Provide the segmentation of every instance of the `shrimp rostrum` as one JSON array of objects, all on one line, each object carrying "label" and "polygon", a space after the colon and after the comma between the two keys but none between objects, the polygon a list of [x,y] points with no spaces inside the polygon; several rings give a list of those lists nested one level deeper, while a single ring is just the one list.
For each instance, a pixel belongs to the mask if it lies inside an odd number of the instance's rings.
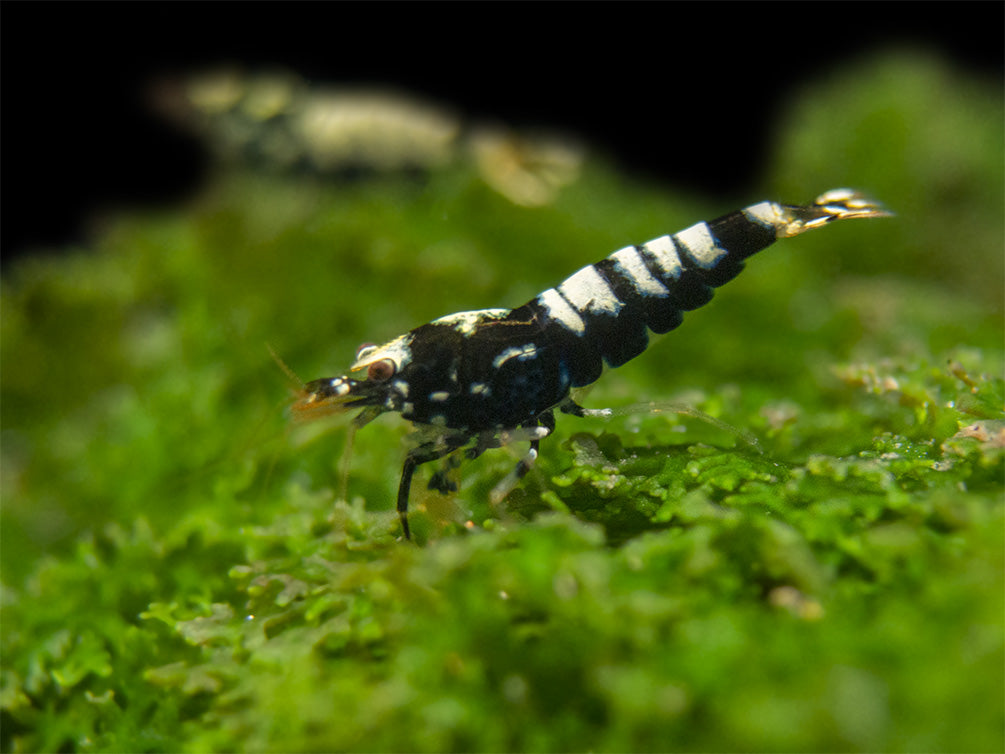
[{"label": "shrimp rostrum", "polygon": [[[412,477],[418,466],[451,454],[472,460],[487,450],[519,441],[529,443],[529,450],[492,492],[493,501],[502,500],[536,462],[540,441],[555,429],[554,409],[576,416],[607,416],[610,411],[585,409],[570,398],[572,389],[589,385],[599,378],[605,366],[618,367],[645,351],[650,333],[663,334],[681,325],[683,313],[708,303],[715,289],[737,276],[747,258],[781,238],[794,236],[838,220],[888,216],[882,206],[853,190],[839,189],[826,192],[809,205],[789,205],[765,201],[639,245],[626,247],[581,270],[516,309],[488,309],[451,314],[422,325],[382,345],[362,346],[347,375],[307,382],[291,410],[299,421],[359,409],[352,422],[358,429],[385,412],[396,412],[419,428],[419,443],[406,454],[397,496],[397,508],[405,538],[411,537],[407,514]],[[438,473],[430,486],[446,484]]]}]

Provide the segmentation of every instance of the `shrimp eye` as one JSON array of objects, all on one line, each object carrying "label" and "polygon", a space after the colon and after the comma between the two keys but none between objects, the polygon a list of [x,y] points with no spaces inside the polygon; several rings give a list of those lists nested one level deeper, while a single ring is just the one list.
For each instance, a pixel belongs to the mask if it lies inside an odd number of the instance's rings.
[{"label": "shrimp eye", "polygon": [[367,371],[367,375],[369,380],[377,382],[382,382],[391,378],[396,373],[396,364],[390,359],[381,359],[369,365]]},{"label": "shrimp eye", "polygon": [[376,349],[377,345],[372,343],[362,343],[358,348],[356,352],[356,361],[360,360],[366,353]]}]

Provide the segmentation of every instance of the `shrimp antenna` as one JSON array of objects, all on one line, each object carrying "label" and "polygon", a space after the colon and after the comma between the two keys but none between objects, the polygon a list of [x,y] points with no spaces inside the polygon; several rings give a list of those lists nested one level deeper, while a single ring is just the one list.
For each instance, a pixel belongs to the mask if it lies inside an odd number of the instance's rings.
[{"label": "shrimp antenna", "polygon": [[[348,501],[348,487],[355,434],[359,425],[355,422],[350,422],[347,433],[345,449],[338,465],[339,488],[338,493],[339,500]],[[298,392],[303,392],[305,388],[305,383],[277,354],[271,345],[267,341],[265,344],[270,356],[291,382],[295,384]]]},{"label": "shrimp antenna", "polygon": [[298,391],[302,391],[306,385],[299,377],[277,354],[270,343],[266,342],[265,345],[272,359],[287,377],[290,381],[294,383]]}]

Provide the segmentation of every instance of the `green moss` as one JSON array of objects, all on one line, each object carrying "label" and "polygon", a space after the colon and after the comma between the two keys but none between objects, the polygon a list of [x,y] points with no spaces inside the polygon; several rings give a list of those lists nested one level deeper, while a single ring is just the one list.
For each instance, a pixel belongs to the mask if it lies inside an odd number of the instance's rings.
[{"label": "green moss", "polygon": [[267,355],[267,342],[305,379],[341,371],[360,342],[379,340],[449,311],[520,303],[571,271],[632,240],[641,241],[733,207],[631,183],[594,159],[551,206],[523,210],[492,192],[463,164],[416,182],[388,178],[344,184],[226,172],[188,208],[118,218],[86,249],[22,264],[2,282],[3,671],[0,677],[0,742],[4,751],[387,751],[500,750],[1001,751],[1003,742],[1003,472],[1002,95],[922,57],[871,60],[801,94],[779,126],[775,173],[765,177],[764,196],[798,202],[843,183],[869,190],[899,212],[896,219],[831,228],[772,248],[682,328],[632,364],[607,375],[585,402],[593,406],[669,401],[660,415],[642,412],[606,421],[562,418],[533,472],[502,506],[490,507],[487,493],[514,462],[503,450],[461,467],[461,492],[446,498],[415,485],[412,522],[421,547],[400,542],[392,501],[400,468],[402,423],[385,418],[357,434],[347,502],[336,499],[344,431],[287,427],[282,411],[289,384]]}]

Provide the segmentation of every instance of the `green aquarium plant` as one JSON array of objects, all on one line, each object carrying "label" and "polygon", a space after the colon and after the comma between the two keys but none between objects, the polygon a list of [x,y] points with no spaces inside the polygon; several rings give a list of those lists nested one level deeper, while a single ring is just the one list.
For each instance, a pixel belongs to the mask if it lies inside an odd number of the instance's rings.
[{"label": "green aquarium plant", "polygon": [[[347,181],[229,165],[187,206],[120,214],[86,248],[25,260],[2,281],[2,663],[0,746],[5,751],[1001,751],[1005,743],[1003,484],[1004,465],[1002,93],[922,55],[873,58],[798,93],[777,124],[777,141],[760,196],[702,197],[624,176],[598,156],[583,154],[556,191],[521,201],[491,181],[476,156],[425,166],[421,181],[390,169]],[[360,343],[385,339],[453,311],[517,305],[608,253],[765,198],[797,203],[842,184],[865,189],[897,213],[895,220],[839,226],[771,249],[682,328],[605,378],[581,402],[593,408],[655,402],[661,409],[605,419],[562,417],[533,469],[500,505],[488,500],[516,457],[497,449],[457,469],[459,490],[444,495],[416,483],[411,505],[414,542],[402,541],[394,506],[407,423],[387,416],[357,432],[349,455],[345,420],[290,426],[286,410],[300,388],[270,357],[269,349],[303,379],[343,372]]]}]

